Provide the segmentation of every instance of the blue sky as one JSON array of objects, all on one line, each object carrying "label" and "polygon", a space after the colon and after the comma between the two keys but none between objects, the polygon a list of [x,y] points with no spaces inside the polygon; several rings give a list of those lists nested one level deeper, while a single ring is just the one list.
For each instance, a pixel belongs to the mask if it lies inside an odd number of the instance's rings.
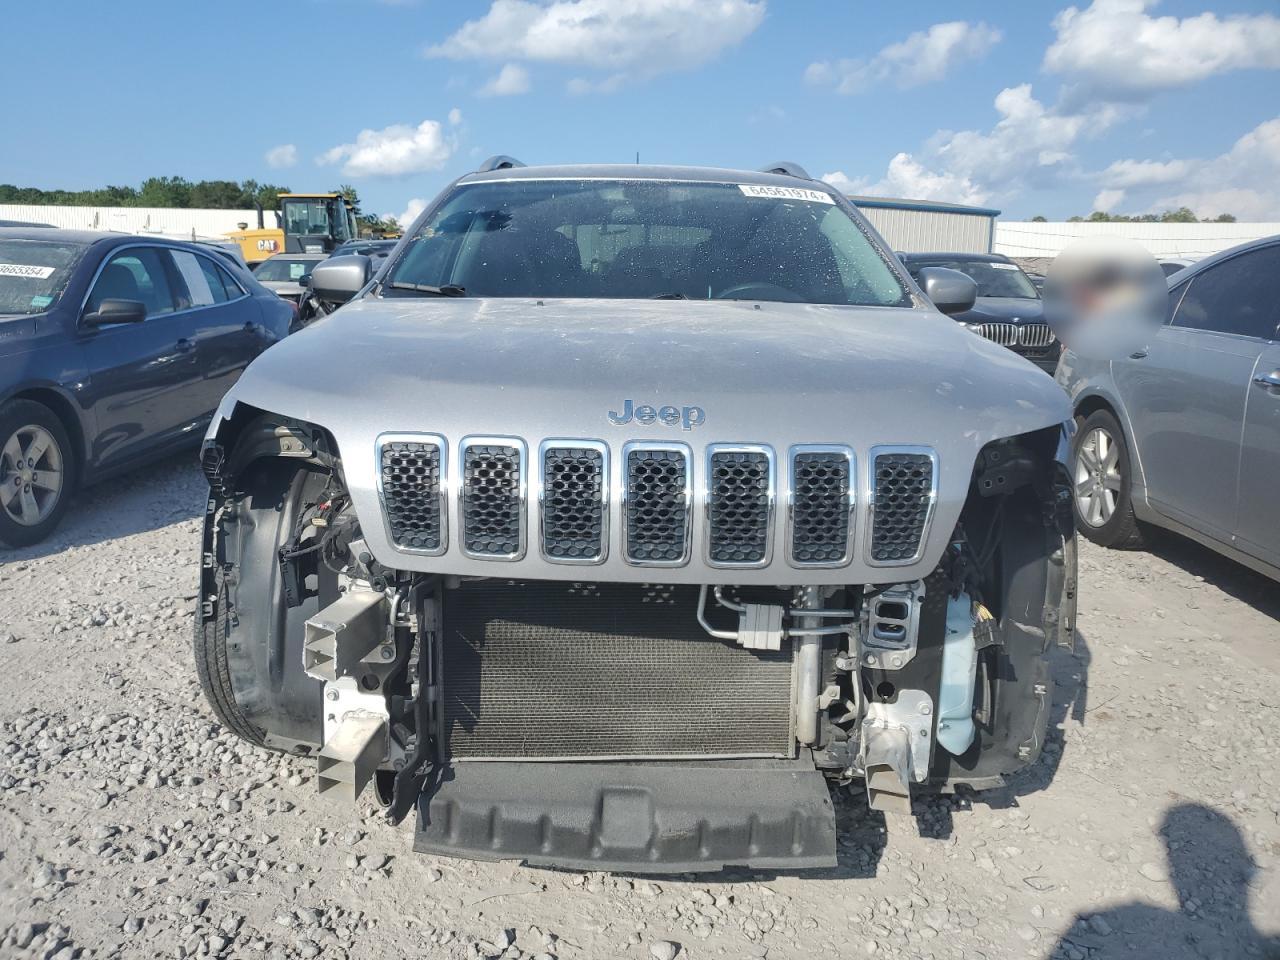
[{"label": "blue sky", "polygon": [[1280,8],[1273,2],[1098,0],[1092,3],[861,3],[808,0],[332,0],[82,3],[7,5],[0,89],[6,90],[0,183],[71,189],[138,182],[150,175],[270,181],[309,191],[353,182],[373,213],[409,212],[489,154],[507,152],[527,162],[642,161],[753,167],[785,157],[851,191],[979,203],[1003,209],[1007,217],[1064,217],[1100,208],[1133,213],[1188,203],[1203,217],[1231,211],[1242,219],[1280,219]]}]

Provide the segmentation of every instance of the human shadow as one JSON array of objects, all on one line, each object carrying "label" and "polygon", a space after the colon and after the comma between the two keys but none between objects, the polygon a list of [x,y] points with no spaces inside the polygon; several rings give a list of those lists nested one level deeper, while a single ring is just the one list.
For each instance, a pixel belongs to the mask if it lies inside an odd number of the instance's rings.
[{"label": "human shadow", "polygon": [[1280,959],[1280,939],[1257,930],[1249,915],[1250,886],[1258,872],[1237,826],[1225,815],[1201,804],[1189,803],[1174,806],[1165,816],[1159,833],[1166,847],[1170,879],[1176,889],[1181,910],[1170,910],[1147,903],[1133,902],[1095,913],[1080,914],[1049,957],[1086,955],[1090,960],[1143,957],[1177,960],[1184,958],[1232,960],[1248,957]]}]

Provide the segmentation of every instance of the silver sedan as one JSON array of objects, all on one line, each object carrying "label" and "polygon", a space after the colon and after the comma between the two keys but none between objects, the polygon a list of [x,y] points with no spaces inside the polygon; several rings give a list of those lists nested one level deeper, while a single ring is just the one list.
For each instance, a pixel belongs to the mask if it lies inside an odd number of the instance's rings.
[{"label": "silver sedan", "polygon": [[1153,524],[1189,536],[1238,561],[1280,580],[1280,346],[1280,235],[1246,244],[1207,258],[1169,277],[1170,310],[1164,325],[1146,347],[1117,362],[1089,360],[1066,351],[1056,377],[1071,397],[1077,425],[1072,466],[1078,527],[1087,538],[1105,546],[1130,549],[1142,545],[1144,524]]}]

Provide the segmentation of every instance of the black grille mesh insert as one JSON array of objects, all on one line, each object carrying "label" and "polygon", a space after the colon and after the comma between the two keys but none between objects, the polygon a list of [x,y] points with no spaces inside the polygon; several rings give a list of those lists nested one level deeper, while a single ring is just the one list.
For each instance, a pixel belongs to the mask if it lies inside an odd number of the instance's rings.
[{"label": "black grille mesh insert", "polygon": [[689,533],[687,516],[688,496],[686,489],[688,466],[686,455],[680,450],[633,450],[628,452],[626,475],[627,558],[632,561],[673,563],[679,561],[685,556],[685,547]]},{"label": "black grille mesh insert", "polygon": [[797,452],[793,462],[793,489],[791,551],[792,561],[798,564],[832,564],[842,562],[848,555],[850,531],[850,459],[839,452]]},{"label": "black grille mesh insert", "polygon": [[770,482],[769,458],[762,451],[716,451],[711,454],[709,469],[709,557],[715,563],[758,563],[766,557],[769,532]]},{"label": "black grille mesh insert", "polygon": [[462,518],[464,546],[469,552],[480,555],[503,556],[518,554],[520,547],[521,523],[521,473],[520,450],[514,446],[498,445],[473,445],[465,448],[463,466]]},{"label": "black grille mesh insert", "polygon": [[919,551],[930,504],[930,494],[933,480],[931,459],[928,455],[911,453],[887,453],[876,456],[874,465],[875,477],[875,498],[871,554],[873,560],[885,562],[909,560]]},{"label": "black grille mesh insert", "polygon": [[604,498],[603,454],[598,449],[578,447],[550,447],[544,450],[542,519],[543,525],[543,550],[548,557],[561,560],[587,560],[600,558],[603,553],[603,520]]},{"label": "black grille mesh insert", "polygon": [[791,756],[791,654],[787,651],[749,651],[732,643],[709,638],[696,622],[697,587],[596,583],[516,582],[493,580],[469,583],[445,593],[442,653],[444,734],[450,756],[472,758]]},{"label": "black grille mesh insert", "polygon": [[393,542],[399,547],[418,550],[440,550],[442,524],[440,495],[441,483],[441,453],[438,445],[424,442],[389,442],[381,447],[380,467],[384,505]]}]

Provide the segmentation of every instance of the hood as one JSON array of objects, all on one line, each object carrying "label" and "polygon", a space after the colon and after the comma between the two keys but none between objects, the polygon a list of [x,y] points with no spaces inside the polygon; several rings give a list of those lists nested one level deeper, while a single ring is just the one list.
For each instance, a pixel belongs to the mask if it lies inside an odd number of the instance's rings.
[{"label": "hood", "polygon": [[968,323],[999,322],[1020,324],[1024,323],[1043,322],[1043,301],[1033,298],[1006,298],[978,297],[972,310],[954,315],[953,319]]},{"label": "hood", "polygon": [[[533,451],[544,438],[600,439],[616,450],[630,440],[672,440],[691,444],[696,464],[705,443],[769,443],[781,458],[793,443],[841,443],[853,446],[861,463],[875,444],[921,444],[936,447],[942,467],[938,519],[944,527],[934,564],[959,512],[977,451],[989,440],[1061,423],[1070,416],[1066,397],[1049,377],[1007,350],[972,334],[933,310],[715,301],[439,299],[358,300],[274,346],[254,361],[224,402],[211,432],[237,401],[325,426],[336,438],[358,510],[377,512],[375,442],[381,432],[441,433],[452,448],[466,435],[520,436]],[[703,413],[699,425],[625,420],[627,402],[635,407],[698,407]],[[368,541],[376,556],[391,549],[377,524]],[[954,506],[948,523],[941,508],[944,497]]]}]

